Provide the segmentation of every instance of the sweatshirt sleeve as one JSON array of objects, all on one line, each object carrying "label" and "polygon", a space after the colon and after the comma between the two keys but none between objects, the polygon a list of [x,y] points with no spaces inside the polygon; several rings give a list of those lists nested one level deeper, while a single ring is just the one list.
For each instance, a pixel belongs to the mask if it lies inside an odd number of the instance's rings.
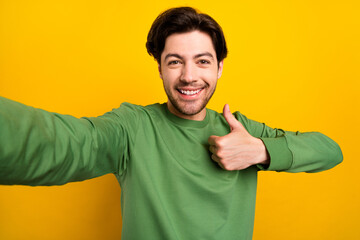
[{"label": "sweatshirt sleeve", "polygon": [[261,165],[257,166],[262,170],[266,170],[292,172],[318,172],[330,169],[342,162],[343,158],[342,151],[337,143],[323,134],[318,132],[298,132],[285,131],[281,129],[271,128],[262,123],[247,119],[246,117],[238,112],[236,112],[235,116],[244,126],[252,136],[260,138],[265,145],[270,157],[270,165],[266,168]]},{"label": "sweatshirt sleeve", "polygon": [[113,111],[99,117],[79,119],[71,116],[52,113],[31,107],[0,97],[0,184],[7,185],[61,185],[69,182],[80,181],[100,176],[109,173],[121,174],[126,169],[127,148],[129,137],[126,128],[121,122],[119,116]]}]

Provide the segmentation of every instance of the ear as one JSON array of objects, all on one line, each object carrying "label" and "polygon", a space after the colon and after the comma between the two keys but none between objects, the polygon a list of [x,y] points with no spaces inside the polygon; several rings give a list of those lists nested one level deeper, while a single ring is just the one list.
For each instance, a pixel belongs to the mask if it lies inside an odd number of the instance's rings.
[{"label": "ear", "polygon": [[223,59],[219,64],[218,73],[218,79],[221,77],[223,69],[223,65],[224,61]]},{"label": "ear", "polygon": [[158,62],[158,69],[160,78],[163,79],[161,71],[161,66]]}]

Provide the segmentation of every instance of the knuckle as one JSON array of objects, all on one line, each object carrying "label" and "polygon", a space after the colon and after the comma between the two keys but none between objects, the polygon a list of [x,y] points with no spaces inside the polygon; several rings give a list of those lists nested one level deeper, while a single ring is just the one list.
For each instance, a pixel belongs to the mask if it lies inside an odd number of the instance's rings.
[{"label": "knuckle", "polygon": [[226,159],[220,158],[219,160],[219,164],[220,162],[224,167],[227,171],[229,167],[230,169],[231,165],[230,164]]},{"label": "knuckle", "polygon": [[222,149],[218,149],[216,152],[216,154],[219,158],[223,158],[224,156],[224,151]]},{"label": "knuckle", "polygon": [[224,140],[222,140],[218,142],[218,146],[221,148],[225,147],[225,143]]},{"label": "knuckle", "polygon": [[218,140],[217,138],[215,142],[217,147],[220,148],[224,147],[224,139],[222,138],[218,138]]},{"label": "knuckle", "polygon": [[236,163],[234,166],[234,163],[232,161],[224,159],[221,159],[220,162],[225,170],[230,171],[232,171],[237,170]]},{"label": "knuckle", "polygon": [[234,167],[233,167],[230,165],[224,165],[224,169],[230,171],[235,170]]},{"label": "knuckle", "polygon": [[214,136],[210,136],[208,139],[209,144],[210,142],[214,142],[215,140],[214,141]]}]

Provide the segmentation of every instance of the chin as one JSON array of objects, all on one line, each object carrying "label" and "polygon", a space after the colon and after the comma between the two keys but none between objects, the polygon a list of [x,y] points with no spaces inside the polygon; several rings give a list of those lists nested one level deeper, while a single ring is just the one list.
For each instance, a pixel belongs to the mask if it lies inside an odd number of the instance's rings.
[{"label": "chin", "polygon": [[189,116],[191,116],[195,115],[199,113],[206,107],[207,103],[207,102],[198,103],[192,104],[190,103],[180,104],[177,102],[173,102],[171,101],[172,104],[175,109],[182,114]]}]

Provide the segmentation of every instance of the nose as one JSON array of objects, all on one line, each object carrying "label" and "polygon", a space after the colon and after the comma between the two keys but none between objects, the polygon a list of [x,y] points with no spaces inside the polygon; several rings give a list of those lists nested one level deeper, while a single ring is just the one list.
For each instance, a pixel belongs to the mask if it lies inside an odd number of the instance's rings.
[{"label": "nose", "polygon": [[197,81],[197,73],[196,66],[190,63],[183,65],[182,72],[181,76],[180,81],[188,83],[192,82]]}]

